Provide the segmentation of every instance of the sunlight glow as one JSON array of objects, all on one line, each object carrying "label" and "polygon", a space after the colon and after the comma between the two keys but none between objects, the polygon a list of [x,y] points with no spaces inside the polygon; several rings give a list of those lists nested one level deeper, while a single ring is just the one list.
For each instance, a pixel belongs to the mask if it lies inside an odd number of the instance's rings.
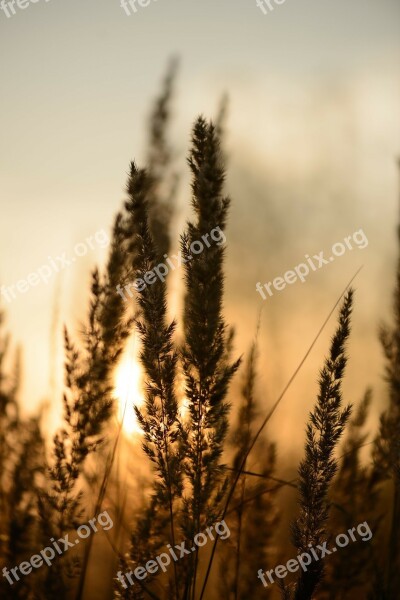
[{"label": "sunlight glow", "polygon": [[[122,430],[126,435],[139,434],[143,435],[143,432],[138,423],[133,406],[136,405],[139,407],[143,405],[145,400],[143,388],[144,374],[139,358],[140,341],[136,333],[129,339],[127,346],[120,363],[116,370],[114,391],[117,398],[119,407],[118,412],[118,418],[120,422],[123,421]],[[168,306],[168,318],[172,320],[182,311],[182,274],[172,272],[170,275],[169,285],[170,299]],[[177,390],[180,403],[179,412],[182,419],[186,418],[188,412],[187,407],[187,401],[185,395],[185,382],[183,377],[178,374],[178,383]],[[182,326],[178,324],[177,330],[180,331]]]},{"label": "sunlight glow", "polygon": [[132,338],[128,344],[128,348],[116,372],[115,385],[115,393],[119,402],[119,408],[118,415],[120,420],[123,421],[123,429],[126,434],[143,433],[137,421],[133,406],[135,405],[140,406],[144,403],[144,396],[142,387],[143,383],[143,371],[138,358],[138,346],[136,338]]}]

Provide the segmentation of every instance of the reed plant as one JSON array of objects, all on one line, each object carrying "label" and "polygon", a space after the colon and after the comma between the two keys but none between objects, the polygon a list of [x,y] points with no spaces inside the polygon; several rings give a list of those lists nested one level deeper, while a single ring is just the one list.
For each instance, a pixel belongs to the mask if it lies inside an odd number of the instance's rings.
[{"label": "reed plant", "polygon": [[[170,567],[167,573],[153,574],[129,587],[113,576],[106,581],[104,597],[128,600],[240,600],[282,597],[287,600],[392,600],[399,596],[400,472],[400,363],[400,262],[398,267],[393,326],[382,329],[381,338],[386,360],[389,404],[381,419],[372,454],[367,449],[367,420],[373,396],[369,390],[351,418],[351,407],[343,402],[342,394],[354,291],[348,288],[340,305],[337,327],[319,378],[319,392],[306,424],[304,455],[294,481],[279,478],[279,438],[273,443],[266,428],[328,321],[326,320],[278,399],[266,410],[267,401],[257,391],[258,346],[254,341],[243,369],[240,390],[232,384],[242,364],[233,351],[234,335],[224,316],[226,246],[219,244],[203,245],[202,253],[194,254],[192,245],[216,228],[225,233],[231,201],[225,192],[226,152],[220,149],[225,130],[227,100],[223,101],[215,125],[200,115],[193,124],[188,161],[191,178],[190,215],[180,238],[183,268],[183,312],[181,321],[169,317],[169,281],[158,278],[137,289],[128,303],[116,289],[154,269],[174,247],[172,228],[177,196],[176,151],[170,140],[177,62],[172,61],[149,116],[147,160],[143,169],[130,162],[125,202],[114,220],[108,257],[104,269],[95,269],[91,275],[88,313],[78,336],[64,329],[65,377],[62,424],[50,443],[43,438],[41,413],[30,418],[21,417],[19,397],[20,367],[7,365],[9,338],[0,335],[0,565],[15,566],[37,551],[52,537],[61,537],[98,513],[105,503],[113,508],[117,532],[106,537],[102,550],[118,571],[133,570],[179,542],[196,549]],[[287,518],[280,509],[280,489],[285,486],[297,492],[296,519],[291,511],[292,541],[299,554],[366,519],[375,533],[369,544],[354,544],[329,560],[314,562],[293,581],[265,590],[257,577],[258,568],[271,565],[287,548],[277,521]],[[0,583],[1,598],[37,600],[90,600],[90,567],[96,569],[90,539],[82,552],[75,552],[12,586],[3,579]],[[135,437],[124,457],[127,472],[143,490],[142,499],[133,498],[120,467],[121,440],[125,437],[115,395],[115,372],[131,337],[137,336],[143,376],[144,404],[135,403],[135,415],[142,432],[140,461]],[[224,518],[232,535],[225,542],[200,549],[195,542],[196,535]],[[390,505],[390,523],[383,509]]]},{"label": "reed plant", "polygon": [[[299,502],[300,512],[293,524],[293,541],[299,553],[304,553],[311,547],[323,544],[327,537],[327,522],[329,517],[330,505],[328,497],[332,481],[338,469],[338,464],[335,453],[338,442],[343,434],[351,412],[351,405],[343,407],[342,394],[342,381],[347,360],[346,353],[346,343],[350,334],[350,322],[353,300],[353,290],[348,290],[340,310],[338,327],[332,340],[329,355],[320,374],[319,385],[319,393],[316,404],[310,415],[306,430],[305,456],[299,466]],[[302,571],[297,581],[293,594],[294,600],[311,600],[317,587],[321,581],[324,573],[324,566],[322,561],[313,561],[306,571]]]}]

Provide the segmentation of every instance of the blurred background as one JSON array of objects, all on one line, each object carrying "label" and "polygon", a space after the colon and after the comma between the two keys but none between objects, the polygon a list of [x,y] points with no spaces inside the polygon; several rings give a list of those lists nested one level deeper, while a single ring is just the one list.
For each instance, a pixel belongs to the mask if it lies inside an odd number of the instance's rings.
[{"label": "blurred background", "polygon": [[[227,233],[226,319],[236,330],[235,352],[245,353],[254,336],[260,308],[260,393],[266,406],[277,397],[336,300],[359,266],[364,265],[355,283],[357,289],[346,391],[347,401],[358,401],[367,385],[374,386],[373,420],[383,407],[383,361],[376,331],[390,310],[395,266],[399,193],[397,159],[400,149],[400,4],[395,0],[314,1],[287,0],[265,16],[252,0],[227,1],[157,0],[128,16],[117,1],[40,0],[8,18],[0,11],[1,82],[0,141],[0,282],[8,287],[57,256],[72,253],[75,245],[102,228],[110,233],[112,218],[124,199],[124,187],[130,159],[143,165],[147,117],[150,103],[157,92],[169,57],[178,55],[180,62],[171,135],[176,150],[175,165],[180,177],[179,200],[174,222],[175,248],[189,210],[190,192],[186,158],[192,122],[199,113],[215,118],[222,95],[229,94],[225,141],[228,164],[227,189],[233,201]],[[61,406],[62,370],[62,323],[77,331],[85,317],[90,270],[105,259],[107,248],[95,247],[71,266],[8,303],[2,299],[13,341],[23,347],[23,407],[29,415],[44,401],[50,401],[49,430],[56,427]],[[317,375],[334,323],[330,323],[270,425],[272,436],[279,420],[278,470],[298,457],[307,413],[315,396]],[[254,286],[271,280],[304,260],[304,254],[317,254],[361,228],[369,240],[368,248],[352,250],[317,272],[263,301]],[[181,309],[178,286],[170,312],[179,317]]]}]

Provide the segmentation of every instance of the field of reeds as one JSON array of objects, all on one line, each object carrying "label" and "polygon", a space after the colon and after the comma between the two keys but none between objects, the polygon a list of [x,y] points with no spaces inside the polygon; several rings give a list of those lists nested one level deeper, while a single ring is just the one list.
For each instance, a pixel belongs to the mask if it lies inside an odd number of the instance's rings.
[{"label": "field of reeds", "polygon": [[[169,600],[255,600],[280,598],[298,600],[397,600],[400,596],[400,263],[393,277],[393,313],[381,327],[380,340],[386,367],[386,395],[378,429],[370,432],[366,422],[375,398],[373,389],[362,390],[359,400],[348,402],[341,385],[353,364],[347,349],[353,322],[357,317],[357,276],[332,298],[331,311],[279,396],[266,401],[257,390],[258,373],[265,359],[260,352],[256,327],[253,344],[239,356],[234,347],[235,325],[224,316],[224,285],[229,244],[206,243],[201,253],[192,256],[191,245],[213,230],[225,231],[234,199],[227,196],[225,176],[229,164],[224,147],[226,104],[224,100],[214,121],[202,116],[194,117],[187,163],[191,179],[191,216],[180,236],[183,312],[171,321],[169,276],[138,287],[126,300],[116,289],[142,278],[170,255],[178,178],[173,168],[170,120],[176,65],[171,66],[149,120],[146,164],[129,163],[125,201],[114,220],[107,262],[91,273],[89,302],[82,330],[64,329],[64,380],[62,424],[52,439],[45,434],[42,412],[27,418],[20,411],[21,363],[7,327],[6,305],[2,307],[0,361],[0,598],[26,600],[144,599]],[[317,395],[309,407],[308,421],[301,424],[304,451],[294,466],[296,476],[287,481],[278,470],[279,431],[268,426],[322,332],[331,331],[331,340],[320,360]],[[124,422],[129,406],[120,411],[115,394],[115,372],[131,340],[138,344],[144,402],[126,401],[135,404],[136,429],[128,435]],[[347,534],[349,542],[316,560],[310,549],[331,548],[338,534]],[[271,579],[264,573],[307,553],[306,566],[281,569]],[[282,506],[290,496],[290,515],[283,518]],[[103,525],[95,530],[86,525],[95,518]],[[76,531],[86,532],[76,545],[62,540],[77,540]],[[40,553],[47,548],[50,564]],[[126,380],[137,376],[128,370]],[[225,535],[206,534],[211,529]]]}]

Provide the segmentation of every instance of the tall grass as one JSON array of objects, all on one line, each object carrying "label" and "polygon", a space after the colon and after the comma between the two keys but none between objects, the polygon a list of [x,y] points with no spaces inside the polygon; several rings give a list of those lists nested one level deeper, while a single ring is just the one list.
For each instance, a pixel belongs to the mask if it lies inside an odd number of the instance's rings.
[{"label": "tall grass", "polygon": [[[89,307],[80,337],[65,329],[65,382],[63,398],[63,424],[52,440],[43,439],[41,413],[28,419],[21,416],[19,398],[20,368],[18,359],[10,364],[10,338],[3,333],[0,342],[0,566],[14,567],[48,544],[48,539],[68,534],[107,504],[117,525],[101,542],[91,539],[80,553],[75,551],[11,586],[3,577],[0,583],[1,598],[56,599],[90,599],[93,570],[98,577],[104,576],[104,598],[175,600],[285,598],[289,600],[394,599],[400,596],[399,566],[400,502],[400,262],[398,267],[393,326],[382,330],[381,339],[386,360],[389,400],[371,450],[366,431],[368,412],[374,396],[368,391],[350,419],[350,408],[341,399],[353,298],[351,289],[335,303],[329,318],[341,302],[337,326],[319,378],[319,392],[306,424],[305,448],[296,479],[289,481],[280,478],[279,434],[265,430],[329,319],[326,320],[281,394],[269,410],[257,376],[257,365],[263,361],[254,342],[241,374],[243,383],[239,391],[234,384],[242,359],[232,358],[234,335],[224,316],[225,246],[213,243],[194,256],[190,246],[217,227],[225,232],[231,203],[225,192],[225,153],[221,151],[221,134],[225,131],[226,101],[222,102],[216,125],[201,116],[194,121],[188,163],[191,176],[191,214],[179,241],[183,259],[184,299],[181,337],[177,333],[177,321],[168,317],[169,283],[157,278],[126,302],[115,289],[153,269],[176,244],[171,235],[178,179],[174,165],[175,151],[169,137],[177,62],[172,62],[150,115],[147,160],[144,169],[130,163],[126,201],[114,221],[110,251],[104,270],[95,269],[91,277]],[[375,533],[369,544],[356,544],[328,559],[310,564],[308,570],[266,591],[256,576],[259,568],[271,568],[289,552],[285,524],[292,519],[292,540],[297,552],[304,552],[366,519]],[[113,379],[128,340],[137,333],[140,340],[140,360],[144,375],[144,405],[134,407],[143,434],[140,460],[137,437],[133,439],[122,461],[122,423],[118,421]],[[99,555],[112,563],[110,572],[133,570],[169,547],[182,542],[195,550],[161,574],[154,574],[127,587],[95,563]],[[231,529],[229,540],[200,549],[193,543],[196,535],[223,518]],[[280,511],[282,487],[296,499],[296,511]],[[144,494],[139,499],[132,494],[127,479],[133,479]]]},{"label": "tall grass", "polygon": [[[335,452],[339,439],[343,434],[352,409],[349,405],[343,408],[341,387],[347,360],[345,352],[345,348],[350,332],[350,320],[353,298],[353,293],[351,289],[346,295],[340,310],[338,327],[332,340],[329,355],[320,374],[319,385],[319,393],[316,404],[310,415],[306,431],[305,456],[299,467],[299,501],[300,513],[293,525],[293,541],[299,553],[307,552],[310,546],[316,547],[327,539],[327,523],[329,515],[328,494],[334,477],[338,469],[338,463],[335,457]],[[323,561],[313,561],[307,571],[302,571],[298,579],[293,596],[296,600],[310,600],[322,578],[324,571]]]}]

